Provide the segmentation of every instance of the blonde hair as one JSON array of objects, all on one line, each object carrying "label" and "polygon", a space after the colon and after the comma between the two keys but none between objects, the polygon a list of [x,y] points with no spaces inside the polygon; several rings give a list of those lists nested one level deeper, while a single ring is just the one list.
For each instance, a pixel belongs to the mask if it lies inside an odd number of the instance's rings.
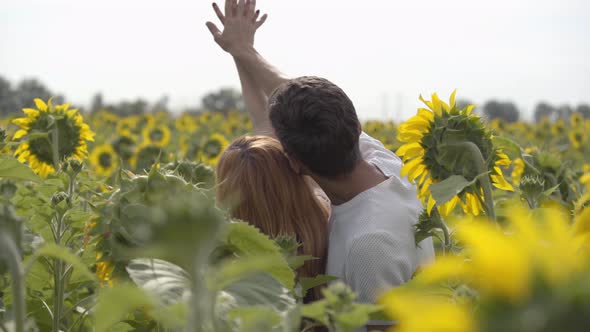
[{"label": "blonde hair", "polygon": [[298,254],[315,256],[316,260],[307,261],[298,271],[299,277],[311,277],[324,273],[327,249],[327,224],[328,212],[324,209],[303,176],[294,173],[279,141],[271,137],[263,136],[244,136],[235,140],[224,152],[220,158],[217,168],[217,200],[222,206],[229,207],[232,217],[246,221],[255,226],[270,237],[275,237],[283,235],[294,236],[302,243]]}]

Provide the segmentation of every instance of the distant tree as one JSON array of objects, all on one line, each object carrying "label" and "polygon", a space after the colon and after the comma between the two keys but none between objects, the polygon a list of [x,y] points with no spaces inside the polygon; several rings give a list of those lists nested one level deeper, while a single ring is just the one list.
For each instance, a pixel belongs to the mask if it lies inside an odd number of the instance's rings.
[{"label": "distant tree", "polygon": [[590,119],[590,105],[586,104],[581,104],[576,108],[576,112],[582,114],[585,119]]},{"label": "distant tree", "polygon": [[116,105],[111,107],[111,110],[115,113],[122,116],[135,115],[139,115],[147,112],[148,108],[148,102],[140,98],[135,101],[131,102],[127,101],[123,101]]},{"label": "distant tree", "polygon": [[483,108],[483,114],[490,120],[499,118],[507,122],[514,122],[518,121],[520,113],[515,104],[511,102],[500,102],[493,100],[486,103]]},{"label": "distant tree", "polygon": [[54,96],[54,104],[59,104],[64,102],[63,96],[57,95],[52,92],[43,84],[36,79],[25,79],[18,84],[15,90],[15,95],[17,104],[19,108],[32,107],[34,106],[34,99],[39,98],[45,101]]},{"label": "distant tree", "polygon": [[567,105],[561,105],[561,106],[557,108],[556,112],[558,117],[568,121],[574,111],[571,106]]},{"label": "distant tree", "polygon": [[0,116],[5,116],[11,113],[18,112],[18,105],[16,102],[13,90],[12,91],[10,82],[2,77],[0,77]]},{"label": "distant tree", "polygon": [[90,108],[90,112],[92,113],[97,112],[105,108],[103,97],[102,93],[98,92],[100,93],[97,93],[93,96]]},{"label": "distant tree", "polygon": [[243,102],[242,97],[240,93],[234,89],[228,88],[223,88],[215,92],[210,93],[204,96],[202,100],[202,108],[209,111],[218,112],[227,112],[233,110],[244,110]]},{"label": "distant tree", "polygon": [[537,123],[541,121],[542,119],[547,117],[553,120],[557,115],[557,110],[551,105],[545,102],[541,102],[536,105],[534,112],[534,119]]},{"label": "distant tree", "polygon": [[166,95],[164,95],[158,99],[153,106],[151,111],[155,113],[162,112],[168,113],[170,112],[168,106],[169,101],[169,97]]}]

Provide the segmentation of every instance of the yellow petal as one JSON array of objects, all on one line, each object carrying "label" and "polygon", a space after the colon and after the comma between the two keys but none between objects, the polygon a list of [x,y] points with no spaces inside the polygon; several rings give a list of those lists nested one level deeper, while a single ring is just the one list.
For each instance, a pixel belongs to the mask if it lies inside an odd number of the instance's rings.
[{"label": "yellow petal", "polygon": [[35,109],[28,108],[24,108],[23,111],[27,116],[31,117],[35,117],[39,115],[39,111]]},{"label": "yellow petal", "polygon": [[408,130],[406,131],[400,131],[398,134],[398,140],[406,143],[417,142],[421,140],[423,136],[423,133],[419,131],[415,130]]},{"label": "yellow petal", "polygon": [[29,133],[27,132],[29,131],[24,130],[20,129],[22,130],[18,130],[15,134],[13,138],[13,140],[15,140],[21,138]]},{"label": "yellow petal", "polygon": [[420,155],[424,153],[424,149],[422,147],[420,143],[416,142],[413,143],[405,144],[400,147],[396,152],[397,155],[404,159],[408,159],[413,158]]},{"label": "yellow petal", "polygon": [[423,161],[423,158],[419,157],[418,157],[404,164],[401,169],[401,176],[403,177],[409,174],[415,169],[420,166]]},{"label": "yellow petal", "polygon": [[457,91],[457,89],[455,89],[451,95],[450,98],[450,107],[453,108],[456,106],[455,99]]},{"label": "yellow petal", "polygon": [[35,98],[34,101],[38,109],[42,111],[47,111],[48,108],[46,103],[42,100],[38,98]]},{"label": "yellow petal", "polygon": [[512,185],[506,181],[503,175],[491,175],[490,177],[494,186],[495,187],[501,190],[510,191],[514,191],[514,189]]}]

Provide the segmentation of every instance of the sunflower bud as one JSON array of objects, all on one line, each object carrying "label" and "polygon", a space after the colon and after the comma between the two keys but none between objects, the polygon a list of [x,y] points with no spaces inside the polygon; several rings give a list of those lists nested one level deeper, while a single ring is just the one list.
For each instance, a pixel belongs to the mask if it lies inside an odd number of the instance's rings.
[{"label": "sunflower bud", "polygon": [[535,175],[525,175],[521,180],[519,188],[520,188],[522,197],[526,200],[531,208],[534,208],[539,206],[541,202],[542,196],[544,193],[545,184],[545,180],[541,176]]},{"label": "sunflower bud", "polygon": [[68,195],[64,192],[56,192],[51,198],[51,202],[52,206],[56,207],[62,202],[68,199]]},{"label": "sunflower bud", "polygon": [[9,181],[5,181],[0,184],[0,193],[8,200],[12,198],[16,192],[17,191],[17,187],[16,186],[13,182]]},{"label": "sunflower bud", "polygon": [[74,173],[79,173],[82,169],[83,165],[79,160],[75,159],[72,159],[68,161],[69,166],[73,172]]}]

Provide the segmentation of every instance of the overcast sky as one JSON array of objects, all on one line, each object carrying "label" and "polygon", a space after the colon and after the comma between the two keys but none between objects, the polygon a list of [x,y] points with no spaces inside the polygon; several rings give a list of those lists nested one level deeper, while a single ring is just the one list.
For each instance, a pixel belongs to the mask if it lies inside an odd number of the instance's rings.
[{"label": "overcast sky", "polygon": [[[259,8],[271,16],[259,33],[256,46],[264,56],[289,75],[296,76],[310,74],[324,76],[344,88],[356,104],[360,116],[366,118],[388,116],[400,119],[409,117],[419,105],[418,95],[438,92],[445,96],[458,87],[458,95],[480,104],[491,98],[514,101],[524,111],[530,111],[537,101],[543,100],[556,104],[590,102],[590,1],[582,0],[417,0],[407,1],[385,0],[258,0]],[[164,94],[170,96],[170,105],[177,108],[198,104],[203,93],[224,86],[240,87],[231,58],[215,45],[205,25],[205,21],[214,19],[210,0],[99,0],[0,0],[0,74],[14,81],[27,77],[37,77],[56,92],[65,94],[71,102],[88,104],[94,92],[101,91],[108,102],[141,97],[154,101]]]}]

